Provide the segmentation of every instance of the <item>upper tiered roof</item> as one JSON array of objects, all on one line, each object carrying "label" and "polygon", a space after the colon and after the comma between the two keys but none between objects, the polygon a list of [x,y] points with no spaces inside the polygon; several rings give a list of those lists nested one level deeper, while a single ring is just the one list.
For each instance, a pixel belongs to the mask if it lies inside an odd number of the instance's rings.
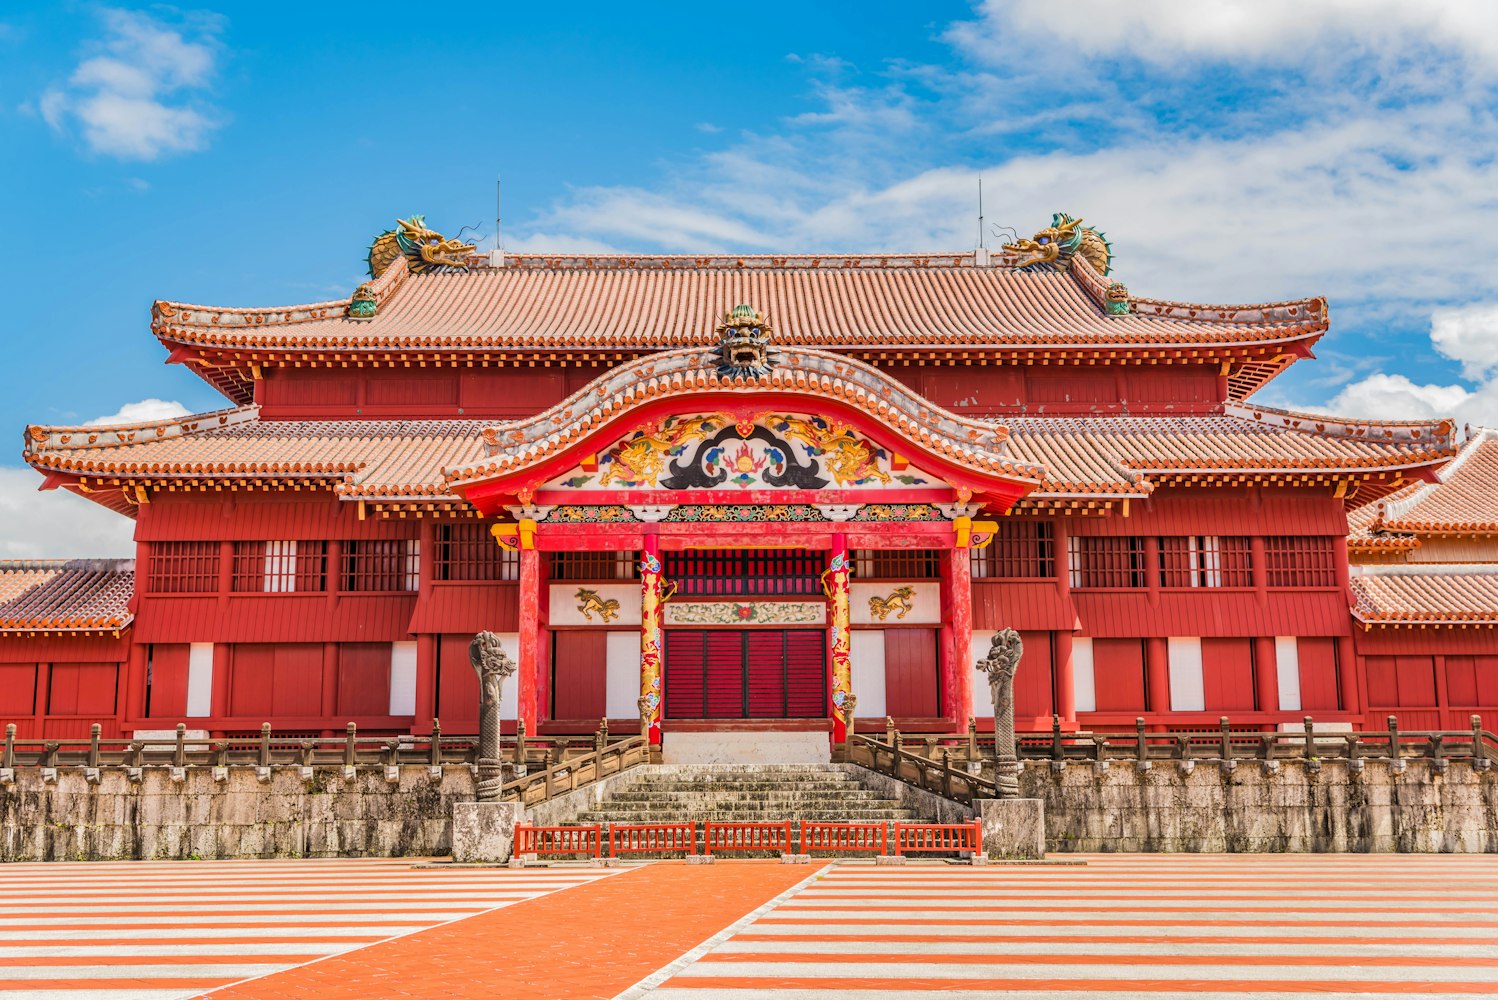
[{"label": "upper tiered roof", "polygon": [[466,256],[462,266],[427,267],[401,256],[347,299],[277,308],[223,308],[160,300],[154,304],[152,329],[178,361],[191,365],[238,403],[250,402],[250,374],[263,364],[390,363],[416,358],[463,363],[486,357],[631,356],[707,342],[719,315],[741,303],[753,303],[774,322],[779,342],[874,357],[1033,359],[1090,362],[1125,354],[1137,360],[1176,362],[1189,358],[1220,362],[1230,377],[1230,396],[1242,400],[1308,350],[1329,324],[1323,298],[1245,305],[1179,303],[1136,296],[1081,256],[1037,264],[1019,253],[860,255],[546,255]]},{"label": "upper tiered roof", "polygon": [[1433,482],[1408,485],[1379,503],[1362,509],[1350,518],[1349,544],[1354,552],[1375,553],[1405,551],[1419,547],[1421,536],[1453,536],[1498,537],[1498,429],[1471,428],[1465,442],[1452,460],[1438,471]]}]

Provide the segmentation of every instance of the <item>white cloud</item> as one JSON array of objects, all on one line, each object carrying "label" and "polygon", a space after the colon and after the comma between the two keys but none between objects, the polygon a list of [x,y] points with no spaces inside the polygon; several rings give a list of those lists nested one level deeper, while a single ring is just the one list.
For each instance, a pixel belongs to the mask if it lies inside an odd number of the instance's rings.
[{"label": "white cloud", "polygon": [[148,398],[143,400],[124,404],[117,412],[88,421],[83,426],[92,426],[139,423],[170,419],[187,415],[191,412],[179,402],[162,400],[155,398]]},{"label": "white cloud", "polygon": [[43,480],[37,472],[28,468],[0,467],[0,559],[64,558],[128,558],[134,555],[133,535],[134,521],[64,489],[37,492]]},{"label": "white cloud", "polygon": [[76,123],[91,151],[125,159],[154,160],[161,156],[201,149],[217,122],[214,111],[202,103],[198,93],[211,82],[215,69],[220,25],[217,20],[197,18],[189,27],[195,37],[189,39],[182,31],[140,12],[107,9],[101,12],[106,34],[91,47],[98,53],[82,60],[65,85],[48,88],[38,100],[38,110],[46,122],[59,133]]},{"label": "white cloud", "polygon": [[1044,36],[1086,55],[1127,53],[1151,63],[1168,65],[1192,58],[1245,58],[1280,63],[1344,54],[1400,52],[1419,42],[1457,49],[1476,61],[1498,67],[1498,10],[1490,0],[1188,0],[1069,0],[1064,4],[1041,0],[985,0],[978,23],[958,27],[956,37],[971,48],[981,50],[997,43],[1015,46],[1014,34]]},{"label": "white cloud", "polygon": [[1498,369],[1498,304],[1478,303],[1459,308],[1438,309],[1432,315],[1431,339],[1437,350],[1443,355],[1461,363],[1463,375],[1471,380],[1484,379]]}]

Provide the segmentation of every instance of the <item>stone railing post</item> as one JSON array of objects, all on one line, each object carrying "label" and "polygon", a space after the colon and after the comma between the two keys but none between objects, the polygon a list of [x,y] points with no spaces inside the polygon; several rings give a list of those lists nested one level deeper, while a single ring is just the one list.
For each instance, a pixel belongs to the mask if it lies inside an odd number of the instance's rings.
[{"label": "stone railing post", "polygon": [[1474,769],[1482,770],[1488,767],[1487,749],[1484,740],[1484,733],[1481,715],[1473,714],[1470,718],[1472,733],[1472,762]]},{"label": "stone railing post", "polygon": [[[0,750],[0,768],[13,769],[15,765],[14,745],[17,728],[14,723],[6,724],[3,750]],[[1474,720],[1478,718],[1474,715]]]},{"label": "stone railing post", "polygon": [[87,767],[94,768],[99,768],[101,724],[93,723],[90,728],[90,743],[87,760]]},{"label": "stone railing post", "polygon": [[995,747],[995,782],[1000,798],[1017,798],[1019,794],[1018,774],[1019,770],[1014,734],[1013,679],[1023,653],[1023,642],[1018,632],[1011,628],[1006,628],[993,636],[988,654],[977,663],[977,667],[988,675],[994,711]]},{"label": "stone railing post", "polygon": [[260,768],[268,769],[271,764],[271,724],[262,722],[257,761]]},{"label": "stone railing post", "polygon": [[353,721],[347,723],[344,753],[344,768],[353,768],[356,764],[356,748],[357,726]]},{"label": "stone railing post", "polygon": [[[500,637],[493,632],[483,631],[475,635],[469,646],[470,663],[478,676],[481,690],[480,713],[480,735],[478,751],[478,780],[476,797],[479,802],[498,801],[503,784],[500,707],[503,681],[516,672],[516,664],[502,648]],[[434,718],[434,766],[440,761],[436,723]],[[522,738],[519,765],[524,764]]]},{"label": "stone railing post", "polygon": [[845,728],[843,746],[845,756],[847,753],[855,735],[855,712],[858,700],[855,694],[850,692],[845,695],[841,709],[841,713]]},{"label": "stone railing post", "polygon": [[607,718],[602,718],[598,729],[595,733],[594,742],[594,749],[595,753],[601,753],[607,745],[608,739],[608,731]]}]

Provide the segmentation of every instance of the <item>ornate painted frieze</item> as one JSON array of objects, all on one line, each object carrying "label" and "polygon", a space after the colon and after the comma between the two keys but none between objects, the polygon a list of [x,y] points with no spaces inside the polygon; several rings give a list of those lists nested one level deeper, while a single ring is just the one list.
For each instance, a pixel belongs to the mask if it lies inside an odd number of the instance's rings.
[{"label": "ornate painted frieze", "polygon": [[547,485],[554,489],[667,489],[775,488],[820,489],[938,488],[945,485],[941,480],[908,466],[901,457],[856,434],[847,424],[819,416],[765,413],[751,421],[716,415],[673,416],[643,427],[598,456],[592,467],[581,467]]},{"label": "ornate painted frieze", "polygon": [[638,520],[628,507],[621,505],[557,505],[550,510],[544,520],[554,523],[618,523],[633,522]]},{"label": "ornate painted frieze", "polygon": [[666,625],[764,625],[825,624],[826,606],[821,602],[758,601],[745,602],[673,602],[666,605]]},{"label": "ornate painted frieze", "polygon": [[730,522],[817,522],[828,520],[817,506],[806,504],[766,505],[742,504],[725,504],[721,505],[677,505],[665,519],[671,522]]},{"label": "ornate painted frieze", "polygon": [[943,521],[948,519],[937,506],[929,504],[865,504],[851,520],[859,522],[910,521]]}]

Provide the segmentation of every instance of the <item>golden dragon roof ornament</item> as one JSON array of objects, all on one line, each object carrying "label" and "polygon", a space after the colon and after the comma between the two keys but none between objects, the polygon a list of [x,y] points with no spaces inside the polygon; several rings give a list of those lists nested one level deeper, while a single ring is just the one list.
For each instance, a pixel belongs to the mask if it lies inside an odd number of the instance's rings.
[{"label": "golden dragon roof ornament", "polygon": [[424,215],[413,215],[407,220],[396,219],[397,228],[385,231],[374,240],[368,249],[367,261],[370,277],[377,278],[400,257],[406,257],[410,270],[415,273],[467,270],[467,257],[476,250],[476,246],[457,239],[448,239],[425,226]]},{"label": "golden dragon roof ornament", "polygon": [[1102,232],[1082,225],[1083,220],[1064,213],[1053,213],[1051,226],[1037,232],[1033,238],[1027,239],[1022,238],[1003,246],[1004,250],[1018,255],[1019,259],[1014,266],[1020,269],[1048,263],[1063,271],[1068,268],[1073,257],[1081,256],[1102,276],[1107,276],[1111,268],[1111,245]]}]

